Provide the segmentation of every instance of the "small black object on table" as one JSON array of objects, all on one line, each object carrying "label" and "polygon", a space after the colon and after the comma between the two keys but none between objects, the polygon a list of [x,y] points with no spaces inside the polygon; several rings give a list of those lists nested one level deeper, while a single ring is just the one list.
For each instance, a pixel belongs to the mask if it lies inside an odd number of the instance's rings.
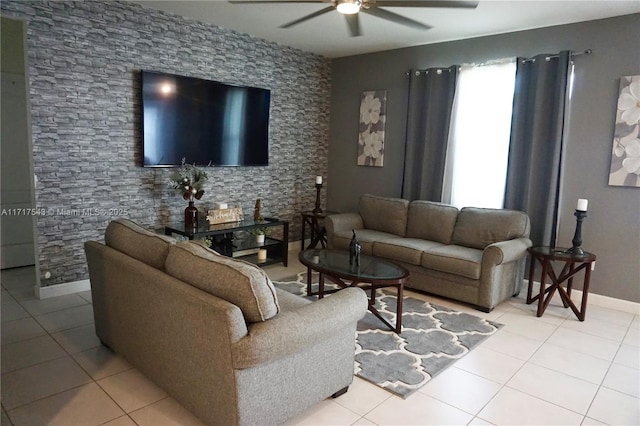
[{"label": "small black object on table", "polygon": [[[530,256],[529,282],[526,303],[530,304],[534,301],[538,300],[537,317],[542,316],[557,289],[565,308],[569,307],[581,322],[585,319],[591,272],[596,258],[594,254],[586,252],[577,254],[567,249],[548,247],[533,247],[528,249]],[[585,271],[583,284],[581,306],[579,310],[571,299],[574,276],[583,270]],[[540,263],[542,267],[539,292],[536,296],[532,296],[533,282],[535,271],[536,262]],[[552,261],[565,262],[562,271],[557,275],[553,268]],[[551,285],[546,289],[546,277],[551,278]],[[561,285],[566,282],[566,290]]]}]

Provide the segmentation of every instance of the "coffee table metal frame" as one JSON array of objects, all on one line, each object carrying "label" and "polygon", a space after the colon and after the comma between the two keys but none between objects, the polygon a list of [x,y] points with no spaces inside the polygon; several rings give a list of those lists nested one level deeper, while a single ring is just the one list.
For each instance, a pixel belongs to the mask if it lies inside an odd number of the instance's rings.
[{"label": "coffee table metal frame", "polygon": [[[329,266],[316,263],[307,259],[304,253],[332,252],[347,252],[338,250],[327,250],[309,249],[299,253],[299,259],[302,264],[307,267],[307,295],[317,295],[320,300],[327,294],[333,293],[349,287],[358,287],[369,293],[368,310],[393,331],[400,334],[402,330],[403,292],[404,286],[409,276],[409,271],[403,267],[392,262],[371,256],[361,254],[361,263],[370,262],[377,262],[390,265],[400,271],[397,277],[382,277],[362,276],[357,273],[357,267],[353,267],[353,271],[346,272],[333,269]],[[375,306],[377,289],[395,287],[397,295],[396,312],[396,325],[394,326],[382,316]],[[313,292],[311,286],[312,271],[319,272],[318,292]],[[341,288],[337,289],[324,290],[325,276]]]}]

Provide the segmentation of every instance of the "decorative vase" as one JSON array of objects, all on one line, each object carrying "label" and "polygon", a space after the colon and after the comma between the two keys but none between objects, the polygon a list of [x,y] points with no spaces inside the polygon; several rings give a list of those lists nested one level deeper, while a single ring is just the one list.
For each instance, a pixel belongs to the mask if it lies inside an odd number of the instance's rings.
[{"label": "decorative vase", "polygon": [[259,244],[264,244],[265,240],[265,235],[263,234],[260,234],[256,235],[256,243]]},{"label": "decorative vase", "polygon": [[186,228],[193,227],[197,227],[198,223],[198,210],[195,206],[193,201],[189,201],[189,204],[187,208],[185,208],[185,226]]},{"label": "decorative vase", "polygon": [[355,229],[352,229],[353,235],[349,248],[349,264],[351,265],[360,266],[360,261],[361,245],[357,239]]}]

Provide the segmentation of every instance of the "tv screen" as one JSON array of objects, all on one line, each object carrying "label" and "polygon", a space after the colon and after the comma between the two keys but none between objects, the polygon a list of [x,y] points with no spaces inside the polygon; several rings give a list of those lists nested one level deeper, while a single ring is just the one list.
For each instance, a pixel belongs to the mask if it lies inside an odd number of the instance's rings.
[{"label": "tv screen", "polygon": [[141,71],[141,79],[143,122],[143,167],[159,167],[180,165],[183,159],[188,163],[203,166],[268,166],[268,144],[270,91],[262,88],[235,86],[213,81],[149,71]]}]

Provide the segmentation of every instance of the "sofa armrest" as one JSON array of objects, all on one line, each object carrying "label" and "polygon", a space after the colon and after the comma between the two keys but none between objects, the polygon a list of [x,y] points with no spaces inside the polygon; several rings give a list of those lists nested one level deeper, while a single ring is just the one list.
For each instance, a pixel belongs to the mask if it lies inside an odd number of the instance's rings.
[{"label": "sofa armrest", "polygon": [[348,231],[353,229],[357,230],[364,229],[364,223],[362,217],[357,213],[342,213],[340,214],[330,215],[325,218],[324,225],[327,231],[328,247],[333,248],[334,247],[333,238],[336,232]]},{"label": "sofa armrest", "polygon": [[368,304],[365,292],[358,288],[347,288],[327,297],[293,310],[280,313],[276,317],[264,322],[249,324],[249,334],[234,344],[232,348],[233,366],[237,369],[249,368],[276,360],[301,351],[317,342],[326,340],[327,336],[334,334],[336,330],[343,331],[349,327],[353,328],[353,335],[355,340],[356,322],[363,317],[366,312]]},{"label": "sofa armrest", "polygon": [[531,240],[527,238],[516,238],[516,239],[498,242],[491,244],[484,249],[482,259],[482,266],[499,265],[522,259],[526,256],[528,246],[529,248],[532,244]]}]

